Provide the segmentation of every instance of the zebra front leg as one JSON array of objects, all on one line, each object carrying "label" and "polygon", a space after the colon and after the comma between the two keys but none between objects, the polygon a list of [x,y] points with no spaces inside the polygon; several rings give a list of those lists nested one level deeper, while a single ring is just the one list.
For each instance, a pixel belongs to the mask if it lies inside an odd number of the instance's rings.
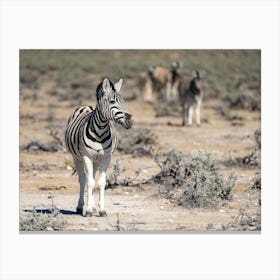
[{"label": "zebra front leg", "polygon": [[200,104],[197,104],[196,109],[196,123],[199,128],[200,126]]},{"label": "zebra front leg", "polygon": [[78,174],[79,181],[80,187],[80,191],[78,203],[76,210],[78,214],[82,214],[83,213],[84,199],[84,190],[86,181],[86,177],[85,175],[83,162],[75,158],[73,158],[74,160],[76,170]]},{"label": "zebra front leg", "polygon": [[107,214],[105,208],[104,194],[105,190],[106,182],[106,172],[110,163],[111,159],[111,155],[105,157],[100,166],[100,174],[99,181],[98,181],[100,193],[99,194],[99,215],[102,217],[107,216]]},{"label": "zebra front leg", "polygon": [[90,217],[94,214],[92,213],[96,213],[96,207],[94,199],[94,193],[95,179],[96,169],[93,165],[93,163],[91,159],[89,157],[85,156],[83,158],[85,170],[86,182],[88,195],[87,198],[87,203],[84,205],[83,210],[83,216]]}]

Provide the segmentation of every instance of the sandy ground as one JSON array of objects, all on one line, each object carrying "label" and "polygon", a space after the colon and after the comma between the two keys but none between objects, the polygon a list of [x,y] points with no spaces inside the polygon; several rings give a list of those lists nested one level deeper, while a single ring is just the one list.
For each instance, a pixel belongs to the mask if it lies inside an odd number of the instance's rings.
[{"label": "sandy ground", "polygon": [[[20,216],[28,215],[33,208],[45,211],[50,208],[52,200],[48,198],[50,190],[54,195],[53,203],[60,210],[60,214],[66,221],[65,230],[70,231],[90,230],[95,231],[141,230],[146,231],[193,231],[222,230],[239,212],[240,207],[248,200],[248,189],[256,172],[256,168],[235,167],[231,168],[224,166],[222,172],[227,173],[233,171],[237,176],[237,184],[232,192],[232,200],[226,205],[218,209],[187,209],[174,205],[160,195],[157,187],[150,184],[145,184],[133,187],[121,187],[105,190],[105,200],[108,217],[83,217],[75,212],[79,192],[77,177],[72,175],[72,170],[67,169],[65,161],[70,160],[71,156],[65,151],[61,150],[57,152],[46,152],[32,153],[25,151],[20,151],[20,201],[19,210]],[[246,156],[253,150],[255,143],[253,136],[254,132],[260,126],[259,113],[242,111],[234,111],[236,115],[243,118],[241,122],[233,123],[224,119],[214,108],[212,103],[205,101],[202,110],[202,124],[200,128],[194,127],[181,127],[181,117],[169,117],[155,118],[155,113],[152,107],[148,104],[138,100],[127,102],[128,109],[134,115],[136,127],[146,127],[152,129],[159,139],[158,150],[165,151],[174,148],[184,152],[205,151],[214,153],[219,160]],[[66,101],[58,101],[56,97],[48,94],[53,85],[52,83],[46,83],[39,92],[36,100],[30,99],[20,99],[20,145],[36,140],[46,144],[54,139],[50,134],[50,129],[55,128],[62,134],[68,118],[74,108]],[[134,157],[117,153],[113,157],[110,171],[114,162],[119,159],[120,165],[126,167],[126,176],[133,176],[134,172],[140,168],[142,178],[148,178],[157,173],[159,169],[151,157]],[[257,203],[253,202],[248,210],[254,213],[257,208]],[[84,104],[93,105],[89,100]]]}]

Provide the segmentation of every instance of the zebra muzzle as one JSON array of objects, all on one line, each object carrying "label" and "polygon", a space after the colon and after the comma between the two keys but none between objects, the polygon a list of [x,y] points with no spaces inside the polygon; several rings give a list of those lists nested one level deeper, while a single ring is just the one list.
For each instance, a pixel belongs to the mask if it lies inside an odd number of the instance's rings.
[{"label": "zebra muzzle", "polygon": [[125,113],[125,120],[126,126],[127,128],[131,128],[133,124],[133,118],[131,114],[127,113]]}]

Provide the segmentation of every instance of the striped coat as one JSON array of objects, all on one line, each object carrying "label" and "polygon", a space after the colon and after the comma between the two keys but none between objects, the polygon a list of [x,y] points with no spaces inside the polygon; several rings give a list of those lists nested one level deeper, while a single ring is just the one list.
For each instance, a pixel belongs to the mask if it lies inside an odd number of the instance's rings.
[{"label": "striped coat", "polygon": [[[106,183],[106,172],[110,163],[112,154],[116,148],[117,144],[117,134],[114,126],[114,122],[119,124],[128,129],[132,127],[133,121],[132,116],[128,113],[124,103],[123,97],[119,93],[122,83],[122,78],[118,83],[114,84],[106,78],[97,86],[97,103],[96,108],[89,106],[82,106],[76,109],[69,118],[65,134],[65,141],[67,149],[72,155],[79,178],[80,190],[80,194],[78,202],[77,211],[85,216],[92,216],[96,209],[93,193],[95,185],[95,173],[99,170],[100,176],[98,182],[100,191],[99,202],[99,216],[106,216],[104,201],[104,191]],[[85,186],[88,190],[87,203],[84,202],[84,196]]]}]

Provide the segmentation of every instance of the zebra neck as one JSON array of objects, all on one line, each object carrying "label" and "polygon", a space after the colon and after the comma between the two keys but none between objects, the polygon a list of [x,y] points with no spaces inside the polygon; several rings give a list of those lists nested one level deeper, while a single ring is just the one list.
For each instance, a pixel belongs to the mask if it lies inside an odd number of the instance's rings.
[{"label": "zebra neck", "polygon": [[104,129],[106,130],[108,128],[109,122],[107,119],[106,120],[100,110],[99,106],[96,106],[94,113],[91,118],[91,124],[92,126],[96,126],[100,129]]}]

